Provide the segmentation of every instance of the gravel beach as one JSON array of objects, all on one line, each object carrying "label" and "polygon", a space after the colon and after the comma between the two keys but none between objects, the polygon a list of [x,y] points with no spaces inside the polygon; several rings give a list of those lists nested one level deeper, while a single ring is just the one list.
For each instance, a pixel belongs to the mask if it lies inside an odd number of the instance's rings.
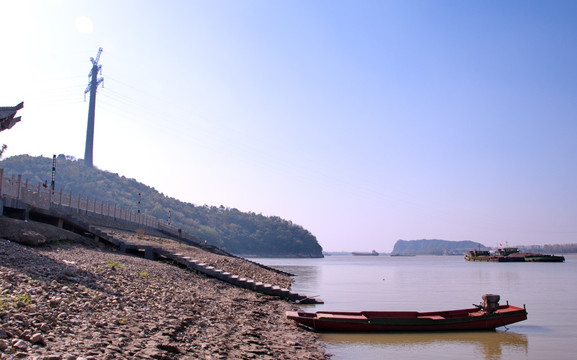
[{"label": "gravel beach", "polygon": [[[0,218],[0,359],[182,359],[329,359],[317,337],[312,333],[297,327],[285,318],[284,311],[297,309],[295,305],[279,299],[246,290],[194,273],[171,264],[123,254],[108,246],[67,231],[47,225]],[[273,280],[290,284],[291,279],[236,258],[213,254],[189,246],[189,251],[209,263],[219,264],[221,268],[262,281]],[[27,230],[44,235],[47,241],[39,246],[26,246],[16,242],[15,238]],[[163,241],[157,238],[144,241]]]}]

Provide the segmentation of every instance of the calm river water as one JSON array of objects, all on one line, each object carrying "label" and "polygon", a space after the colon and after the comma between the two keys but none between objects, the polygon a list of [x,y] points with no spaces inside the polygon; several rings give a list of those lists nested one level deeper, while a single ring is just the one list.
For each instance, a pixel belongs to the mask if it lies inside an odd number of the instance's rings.
[{"label": "calm river water", "polygon": [[326,302],[321,305],[302,305],[303,310],[312,312],[323,310],[350,311],[373,310],[404,310],[427,311],[468,308],[481,302],[481,296],[486,293],[501,294],[501,304],[508,300],[511,305],[527,306],[528,320],[491,332],[396,334],[321,334],[320,337],[335,360],[346,359],[480,359],[494,360],[537,359],[575,359],[577,355],[577,255],[570,254],[565,263],[481,263],[465,261],[462,256],[371,257],[329,256],[323,259],[252,259],[258,262],[297,274],[292,290],[309,295],[317,295]]}]

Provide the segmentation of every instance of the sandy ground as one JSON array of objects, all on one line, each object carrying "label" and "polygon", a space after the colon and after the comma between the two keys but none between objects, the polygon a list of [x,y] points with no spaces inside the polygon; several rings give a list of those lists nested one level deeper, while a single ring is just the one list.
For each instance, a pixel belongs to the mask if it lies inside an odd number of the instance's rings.
[{"label": "sandy ground", "polygon": [[[284,311],[297,309],[294,305],[272,297],[237,288],[228,284],[196,274],[168,263],[156,262],[120,253],[107,246],[66,231],[48,225],[22,222],[0,218],[0,359],[229,359],[329,359],[315,334],[297,327],[285,318]],[[191,252],[232,270],[253,272],[251,278],[277,279],[281,276],[288,285],[290,279],[278,274],[243,263],[241,259],[225,258],[190,248]],[[26,246],[13,241],[24,232],[31,231],[46,237],[46,242],[38,246]],[[163,241],[157,238],[144,241]]]}]

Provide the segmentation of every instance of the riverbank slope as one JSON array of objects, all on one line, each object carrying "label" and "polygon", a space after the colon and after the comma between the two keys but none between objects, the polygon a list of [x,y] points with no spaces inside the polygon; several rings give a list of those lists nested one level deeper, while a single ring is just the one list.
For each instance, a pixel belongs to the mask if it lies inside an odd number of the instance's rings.
[{"label": "riverbank slope", "polygon": [[[294,326],[285,319],[284,312],[296,308],[293,304],[268,296],[237,288],[228,284],[202,276],[168,263],[151,261],[117,252],[112,248],[75,234],[43,224],[30,224],[34,232],[46,235],[48,241],[40,247],[25,246],[7,239],[28,226],[16,220],[0,218],[0,358],[79,359],[329,359],[318,339],[310,333]],[[262,276],[278,277],[267,269],[260,269]],[[230,258],[231,264],[244,260]],[[14,220],[19,228],[9,225]]]}]

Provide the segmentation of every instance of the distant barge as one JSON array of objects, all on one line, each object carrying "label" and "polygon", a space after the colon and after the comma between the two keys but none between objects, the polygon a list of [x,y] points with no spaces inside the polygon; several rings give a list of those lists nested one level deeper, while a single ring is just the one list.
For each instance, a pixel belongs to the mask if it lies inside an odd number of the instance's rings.
[{"label": "distant barge", "polygon": [[518,248],[508,247],[507,248],[499,249],[493,253],[481,250],[473,250],[468,252],[465,256],[465,260],[470,261],[501,262],[564,262],[565,258],[562,256],[550,255],[535,253],[521,253]]},{"label": "distant barge", "polygon": [[374,250],[371,252],[352,252],[352,255],[355,256],[379,256],[379,253]]}]

